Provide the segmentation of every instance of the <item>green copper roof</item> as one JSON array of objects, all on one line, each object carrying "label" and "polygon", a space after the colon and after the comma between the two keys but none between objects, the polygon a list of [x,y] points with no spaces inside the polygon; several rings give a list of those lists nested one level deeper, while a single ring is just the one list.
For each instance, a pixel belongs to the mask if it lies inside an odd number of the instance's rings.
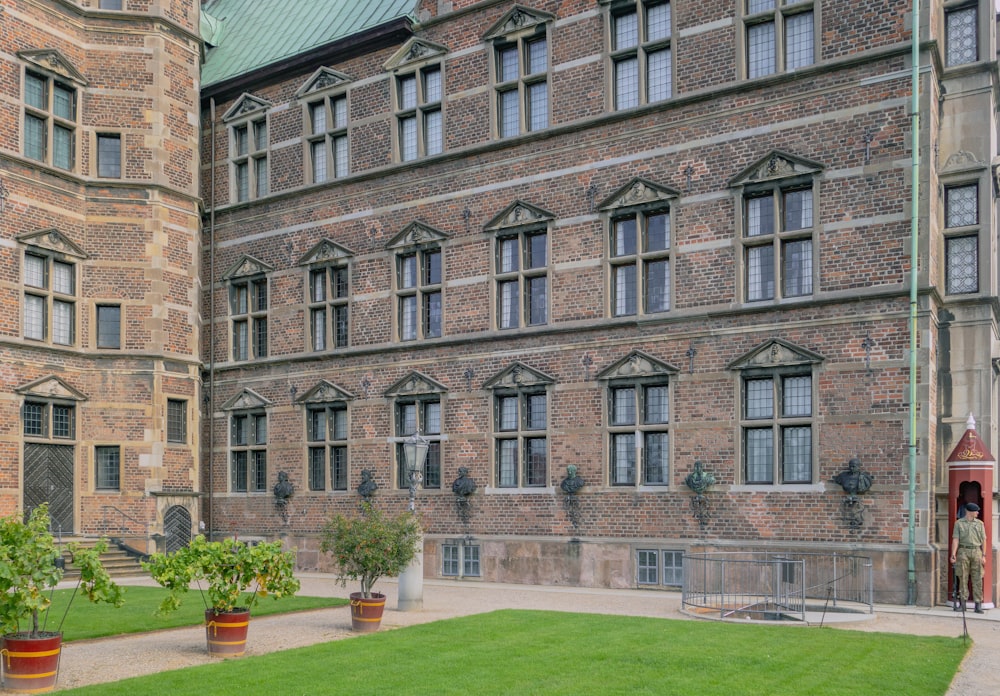
[{"label": "green copper roof", "polygon": [[202,71],[202,86],[208,86],[365,30],[402,18],[414,16],[419,0],[209,0],[201,10],[209,16],[202,23],[203,37],[206,41],[206,59]]}]

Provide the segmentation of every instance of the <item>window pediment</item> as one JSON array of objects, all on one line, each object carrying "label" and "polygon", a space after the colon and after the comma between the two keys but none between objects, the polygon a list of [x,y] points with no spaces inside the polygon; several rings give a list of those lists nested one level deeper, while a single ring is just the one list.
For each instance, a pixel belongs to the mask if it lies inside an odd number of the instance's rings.
[{"label": "window pediment", "polygon": [[303,85],[296,91],[295,96],[299,98],[339,87],[352,81],[352,79],[346,74],[328,67],[321,67],[315,71]]},{"label": "window pediment", "polygon": [[450,236],[445,233],[421,222],[415,221],[406,226],[403,230],[392,238],[386,245],[386,249],[395,249],[414,246],[431,243],[441,243],[447,240]]},{"label": "window pediment", "polygon": [[325,237],[299,260],[298,265],[303,266],[346,259],[354,256],[354,252],[347,248]]},{"label": "window pediment", "polygon": [[513,389],[554,384],[555,380],[550,376],[532,368],[519,361],[517,361],[493,377],[484,384],[484,389]]},{"label": "window pediment", "polygon": [[823,165],[819,163],[776,150],[774,150],[758,160],[728,182],[730,187],[737,187],[781,179],[815,174],[823,170]]},{"label": "window pediment", "polygon": [[61,52],[55,49],[39,49],[17,52],[18,57],[35,68],[50,74],[58,76],[75,83],[80,86],[88,86],[88,81]]},{"label": "window pediment", "polygon": [[228,280],[265,274],[273,271],[274,268],[251,256],[247,255],[243,255],[223,276],[223,280]]},{"label": "window pediment", "polygon": [[780,339],[773,339],[763,343],[729,364],[728,369],[733,370],[746,370],[758,368],[787,367],[819,364],[824,360],[823,356]]},{"label": "window pediment", "polygon": [[265,408],[271,406],[271,402],[260,395],[251,389],[245,388],[222,405],[222,411],[248,410]]},{"label": "window pediment", "polygon": [[21,243],[29,246],[33,246],[53,252],[81,259],[87,259],[88,255],[76,244],[55,228],[52,228],[18,235],[17,240]]},{"label": "window pediment", "polygon": [[678,368],[670,364],[652,357],[640,351],[632,351],[629,355],[617,361],[596,376],[600,380],[630,379],[648,377],[660,377],[675,374],[679,372]]},{"label": "window pediment", "polygon": [[550,13],[525,7],[518,4],[506,13],[484,34],[483,39],[488,40],[510,38],[519,34],[534,32],[538,27],[554,20],[555,16]]},{"label": "window pediment", "polygon": [[265,111],[273,105],[266,100],[247,93],[243,93],[237,101],[226,112],[222,118],[223,122],[229,122],[258,112]]},{"label": "window pediment", "polygon": [[654,204],[679,198],[680,192],[670,188],[659,185],[642,178],[637,177],[617,190],[599,205],[600,210],[605,211]]},{"label": "window pediment", "polygon": [[338,401],[348,401],[356,398],[352,394],[332,383],[326,380],[322,380],[298,399],[297,403],[305,405],[314,404],[320,404]]},{"label": "window pediment", "polygon": [[485,230],[494,232],[506,229],[541,224],[555,219],[555,215],[539,207],[518,200],[506,207],[502,212],[487,223]]},{"label": "window pediment", "polygon": [[446,387],[439,382],[417,371],[412,371],[403,378],[394,383],[384,392],[384,396],[389,397],[409,396],[425,394],[444,393],[448,391]]},{"label": "window pediment", "polygon": [[448,47],[419,38],[412,38],[383,65],[385,70],[392,71],[420,64],[444,56],[448,51]]},{"label": "window pediment", "polygon": [[55,399],[82,402],[89,398],[72,387],[55,375],[50,375],[15,388],[16,393],[29,397],[45,399]]}]

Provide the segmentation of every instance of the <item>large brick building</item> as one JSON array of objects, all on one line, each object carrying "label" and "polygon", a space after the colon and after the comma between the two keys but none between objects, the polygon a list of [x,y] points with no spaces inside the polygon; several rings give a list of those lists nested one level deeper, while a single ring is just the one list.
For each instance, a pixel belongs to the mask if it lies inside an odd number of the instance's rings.
[{"label": "large brick building", "polygon": [[[846,552],[873,558],[878,601],[943,600],[949,489],[945,459],[974,413],[981,438],[997,452],[996,21],[990,2],[935,2],[922,6],[919,70],[913,71],[910,2],[610,0],[446,0],[142,2],[3,0],[2,129],[4,300],[2,387],[5,509],[31,504],[34,459],[70,458],[72,530],[92,533],[116,509],[168,539],[201,520],[214,535],[285,537],[305,567],[323,567],[314,535],[330,512],[356,510],[363,470],[372,473],[378,506],[402,510],[410,499],[402,443],[416,431],[431,442],[416,506],[425,524],[425,575],[612,587],[675,585],[682,553],[694,549]],[[859,515],[844,516],[844,489],[832,480],[853,457],[873,476]],[[685,480],[697,463],[714,476],[705,517],[696,520]],[[463,466],[478,488],[463,507],[450,489]],[[103,344],[104,311],[119,312],[118,345]],[[919,195],[915,275],[910,248],[913,192]],[[285,505],[271,492],[282,471],[295,489]],[[560,487],[572,464],[585,485],[571,496]],[[100,170],[117,137],[120,173]],[[71,130],[71,160],[61,161],[61,129]],[[58,95],[75,94],[73,119],[63,114]],[[57,285],[66,265],[75,284],[71,294]],[[919,85],[917,116],[910,109],[914,73]],[[66,341],[60,311],[76,322]],[[38,105],[36,81],[52,101]],[[205,59],[198,74],[198,27]]]}]

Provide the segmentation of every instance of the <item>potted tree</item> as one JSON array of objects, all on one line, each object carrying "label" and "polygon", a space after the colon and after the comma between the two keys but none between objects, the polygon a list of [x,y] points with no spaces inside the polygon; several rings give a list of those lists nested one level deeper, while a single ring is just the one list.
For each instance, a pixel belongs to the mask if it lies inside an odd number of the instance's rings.
[{"label": "potted tree", "polygon": [[[46,630],[49,609],[51,605],[51,592],[63,577],[62,554],[50,531],[50,520],[47,503],[33,509],[26,520],[20,513],[0,518],[0,622],[2,626],[2,664],[4,689],[15,692],[34,693],[52,690],[56,684],[62,639],[61,629],[70,605],[55,630]],[[92,602],[107,602],[118,608],[123,602],[122,590],[110,577],[99,557],[107,548],[106,540],[101,540],[92,548],[86,549],[75,543],[66,545],[73,564],[81,573],[70,603],[79,591]]]},{"label": "potted tree", "polygon": [[[294,575],[294,551],[283,551],[281,541],[251,545],[239,540],[230,538],[209,542],[200,534],[187,546],[168,554],[153,554],[143,565],[156,582],[169,591],[159,609],[159,613],[168,613],[177,609],[193,582],[198,585],[205,605],[206,637],[209,656],[236,657],[244,654],[251,610],[261,596],[269,596],[275,599],[294,595],[301,585]],[[204,580],[207,590],[201,586]]]},{"label": "potted tree", "polygon": [[386,599],[384,594],[371,591],[373,586],[380,577],[396,577],[409,565],[417,551],[416,545],[420,537],[420,527],[414,515],[408,512],[392,517],[384,515],[368,500],[362,504],[362,514],[354,518],[337,515],[328,520],[321,533],[321,551],[332,556],[338,568],[338,582],[345,588],[347,580],[360,581],[361,592],[350,593],[353,630],[361,632],[377,631],[380,625]]}]

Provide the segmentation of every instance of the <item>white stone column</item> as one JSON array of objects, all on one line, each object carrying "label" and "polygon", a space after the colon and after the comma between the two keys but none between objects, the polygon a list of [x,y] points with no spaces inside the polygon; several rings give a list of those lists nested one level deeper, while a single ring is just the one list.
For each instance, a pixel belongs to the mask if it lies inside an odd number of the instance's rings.
[{"label": "white stone column", "polygon": [[413,559],[407,567],[400,575],[398,579],[398,592],[397,611],[418,611],[423,609],[423,535],[421,534],[417,541],[417,551]]}]

